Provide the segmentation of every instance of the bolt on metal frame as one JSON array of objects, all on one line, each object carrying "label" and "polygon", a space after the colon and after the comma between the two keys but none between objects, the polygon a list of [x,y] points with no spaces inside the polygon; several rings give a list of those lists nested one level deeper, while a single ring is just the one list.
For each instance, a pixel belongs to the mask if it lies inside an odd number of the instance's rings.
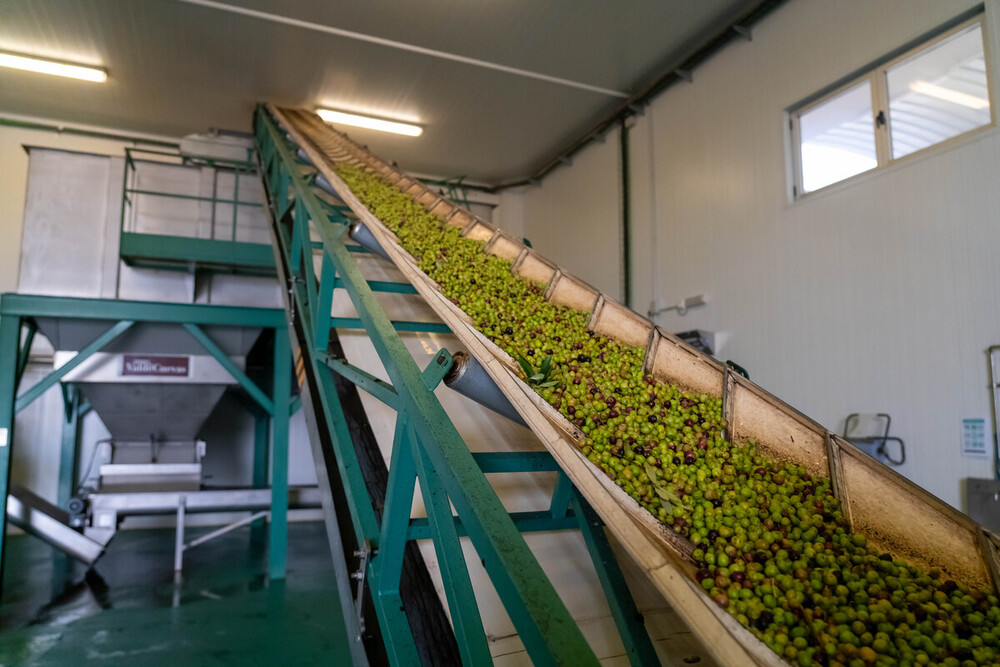
[{"label": "bolt on metal frame", "polygon": [[[368,586],[390,662],[398,666],[419,664],[414,638],[402,608],[399,592],[404,547],[410,539],[432,539],[463,664],[493,663],[459,537],[469,537],[534,664],[596,665],[597,659],[523,538],[522,532],[581,529],[632,665],[660,663],[607,541],[602,522],[561,473],[548,511],[508,513],[483,473],[560,470],[548,451],[471,453],[433,392],[453,363],[449,351],[441,349],[426,368],[420,369],[396,332],[401,331],[442,331],[442,323],[392,323],[377,301],[376,291],[413,294],[412,285],[367,281],[351,254],[365,249],[346,244],[349,221],[340,205],[330,206],[316,196],[308,164],[296,158],[296,147],[263,106],[254,114],[258,156],[271,211],[278,272],[288,283],[286,299],[300,385],[308,373],[321,388],[316,405],[303,390],[303,405],[311,419],[325,421],[347,501],[361,561],[356,577]],[[397,412],[385,508],[380,522],[372,505],[334,384],[334,374],[344,377]],[[331,328],[364,328],[391,380],[387,383],[327,352]],[[352,319],[331,317],[334,288],[344,288],[359,316]],[[425,501],[427,518],[410,519],[410,509],[417,484]],[[322,251],[319,272],[314,268],[314,250]],[[361,603],[360,591],[356,602],[341,600],[345,610]]]}]

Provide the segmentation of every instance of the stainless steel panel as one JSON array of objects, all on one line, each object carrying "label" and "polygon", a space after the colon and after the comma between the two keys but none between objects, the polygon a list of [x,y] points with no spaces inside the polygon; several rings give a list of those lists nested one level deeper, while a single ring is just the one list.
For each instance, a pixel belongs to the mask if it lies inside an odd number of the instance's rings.
[{"label": "stainless steel panel", "polygon": [[27,532],[62,550],[87,565],[92,565],[103,552],[104,547],[68,526],[68,513],[51,504],[23,487],[13,486],[7,500],[7,516],[10,521]]},{"label": "stainless steel panel", "polygon": [[84,297],[99,297],[103,293],[105,274],[101,269],[107,245],[107,219],[116,205],[109,201],[112,169],[110,157],[32,147],[29,152],[28,186],[26,194],[20,276],[18,290],[23,293]]},{"label": "stainless steel panel", "polygon": [[194,440],[226,389],[226,385],[162,384],[139,383],[131,384],[105,383],[81,383],[80,388],[114,438],[121,441],[166,440]]},{"label": "stainless steel panel", "polygon": [[108,492],[183,491],[197,492],[201,486],[202,466],[198,464],[146,463],[142,464],[108,464],[100,466],[100,490]]},{"label": "stainless steel panel", "polygon": [[[204,490],[192,493],[168,492],[124,493],[92,493],[87,498],[93,513],[114,512],[122,516],[137,515],[170,514],[176,510],[182,496],[186,500],[186,512],[191,513],[265,509],[271,506],[271,489],[226,489],[222,490]],[[313,486],[289,488],[289,507],[294,509],[320,507],[319,489]]]},{"label": "stainless steel panel", "polygon": [[[179,324],[138,323],[104,348],[104,352],[159,354],[183,354],[192,355],[205,354],[205,349]],[[113,321],[46,318],[36,318],[40,332],[47,338],[56,350],[80,350],[113,325]],[[207,326],[202,329],[228,356],[244,356],[258,339],[261,329],[255,327]]]},{"label": "stainless steel panel", "polygon": [[991,479],[971,478],[965,478],[967,505],[967,514],[974,520],[993,531],[1000,532],[1000,481]]}]

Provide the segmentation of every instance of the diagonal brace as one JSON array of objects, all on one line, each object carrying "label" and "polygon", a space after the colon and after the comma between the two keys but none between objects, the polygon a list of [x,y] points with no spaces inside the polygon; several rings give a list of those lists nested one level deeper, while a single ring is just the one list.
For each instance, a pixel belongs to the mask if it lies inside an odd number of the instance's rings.
[{"label": "diagonal brace", "polygon": [[268,415],[274,416],[274,403],[218,346],[197,324],[189,323],[183,323],[184,327],[230,374],[253,399],[265,410]]},{"label": "diagonal brace", "polygon": [[135,323],[130,320],[122,320],[115,324],[87,346],[61,367],[52,372],[17,398],[15,405],[15,412],[20,412],[43,394],[52,386],[77,367],[93,354],[100,350],[127,330]]},{"label": "diagonal brace", "polygon": [[397,392],[392,385],[357,367],[350,364],[345,359],[334,359],[323,353],[317,353],[317,358],[322,361],[332,370],[390,407],[398,410],[399,402]]}]

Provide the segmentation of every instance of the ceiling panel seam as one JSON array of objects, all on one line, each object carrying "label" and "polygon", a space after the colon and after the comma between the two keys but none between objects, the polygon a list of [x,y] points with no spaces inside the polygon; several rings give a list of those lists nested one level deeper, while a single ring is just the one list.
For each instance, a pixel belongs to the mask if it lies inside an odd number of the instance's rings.
[{"label": "ceiling panel seam", "polygon": [[308,30],[330,34],[346,38],[460,63],[560,85],[618,98],[629,98],[628,93],[532,71],[442,51],[312,22],[210,0],[176,0],[185,3],[205,7]]}]

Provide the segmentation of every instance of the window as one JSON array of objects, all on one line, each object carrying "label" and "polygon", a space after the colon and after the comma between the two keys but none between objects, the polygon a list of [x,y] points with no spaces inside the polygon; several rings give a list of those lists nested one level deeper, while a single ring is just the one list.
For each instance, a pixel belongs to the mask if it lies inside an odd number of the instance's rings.
[{"label": "window", "polygon": [[790,110],[795,170],[795,196],[799,197],[867,171],[886,166],[896,160],[993,123],[984,46],[982,14],[949,29],[850,78],[848,82],[823,92]]}]

